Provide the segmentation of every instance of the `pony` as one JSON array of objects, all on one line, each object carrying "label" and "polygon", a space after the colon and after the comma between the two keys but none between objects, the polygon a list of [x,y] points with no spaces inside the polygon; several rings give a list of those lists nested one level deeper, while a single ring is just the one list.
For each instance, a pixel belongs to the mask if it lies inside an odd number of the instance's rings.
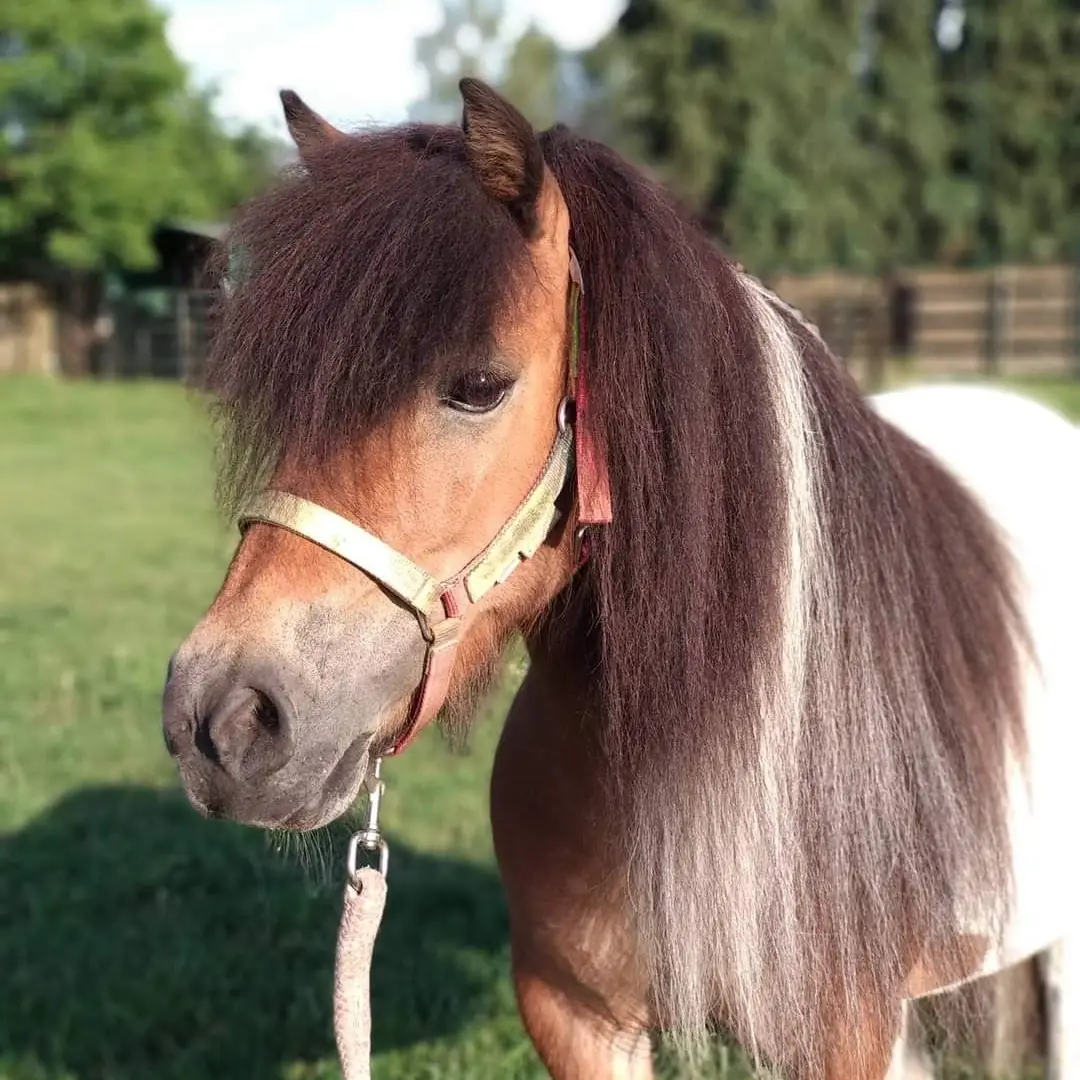
[{"label": "pony", "polygon": [[902,1066],[906,1004],[1036,955],[1050,958],[1053,1062],[1063,1080],[1080,1077],[1076,883],[1063,858],[1075,822],[1080,585],[1077,432],[1052,410],[1003,391],[970,386],[908,389],[867,400],[812,327],[718,248],[662,187],[610,149],[560,126],[541,133],[484,82],[464,79],[462,126],[404,125],[347,135],[288,91],[281,96],[301,166],[238,213],[227,241],[231,269],[216,316],[207,379],[220,431],[219,497],[244,530],[218,595],[171,660],[162,704],[165,738],[190,801],[200,812],[265,828],[318,829],[350,807],[374,758],[399,750],[432,717],[464,724],[510,642],[523,637],[530,662],[501,734],[491,781],[491,826],[510,915],[512,974],[523,1024],[555,1080],[650,1078],[652,1035],[667,1031],[690,1056],[720,1024],[759,1060],[798,1080],[877,1079]]}]

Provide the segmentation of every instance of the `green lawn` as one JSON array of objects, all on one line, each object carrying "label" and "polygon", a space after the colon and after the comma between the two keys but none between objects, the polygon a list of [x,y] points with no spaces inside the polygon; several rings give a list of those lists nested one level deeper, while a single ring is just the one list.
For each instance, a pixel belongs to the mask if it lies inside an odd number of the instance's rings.
[{"label": "green lawn", "polygon": [[[297,1080],[337,1076],[330,1026],[331,966],[339,905],[344,826],[300,843],[198,818],[180,793],[160,736],[159,696],[167,657],[214,595],[235,539],[212,509],[209,434],[198,403],[173,386],[156,384],[88,385],[0,380],[0,967],[0,1080]],[[486,827],[486,781],[507,687],[477,725],[469,752],[451,755],[436,732],[427,732],[403,761],[388,764],[385,815],[391,846],[391,892],[374,971],[376,1078],[524,1078],[545,1076],[519,1025],[507,976],[506,918]],[[1080,415],[1080,383],[1060,392]],[[715,1075],[738,1069],[719,1052]]]},{"label": "green lawn", "polygon": [[[199,819],[180,793],[160,735],[159,697],[167,658],[210,600],[226,565],[234,537],[214,516],[208,432],[197,403],[167,384],[76,385],[0,380],[0,984],[0,1078],[6,1080],[336,1077],[329,1012],[333,950],[340,897],[341,831],[285,845],[263,833]],[[435,731],[424,736],[403,762],[388,765],[385,815],[392,851],[392,889],[375,969],[377,1077],[543,1076],[517,1021],[508,980],[505,915],[486,828],[486,780],[498,723],[478,723],[471,753],[451,756]]]}]

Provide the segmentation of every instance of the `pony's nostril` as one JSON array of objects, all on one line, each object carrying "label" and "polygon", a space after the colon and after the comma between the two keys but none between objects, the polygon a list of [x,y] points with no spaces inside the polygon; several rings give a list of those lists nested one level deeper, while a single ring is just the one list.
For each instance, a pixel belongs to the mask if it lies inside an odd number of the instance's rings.
[{"label": "pony's nostril", "polygon": [[250,687],[237,687],[215,706],[198,726],[195,738],[196,745],[203,755],[237,780],[253,780],[267,776],[283,767],[292,755],[293,747],[291,731],[284,705],[270,692]]},{"label": "pony's nostril", "polygon": [[255,700],[254,713],[256,721],[268,734],[277,734],[281,727],[281,716],[277,704],[266,694],[259,690],[254,690]]}]

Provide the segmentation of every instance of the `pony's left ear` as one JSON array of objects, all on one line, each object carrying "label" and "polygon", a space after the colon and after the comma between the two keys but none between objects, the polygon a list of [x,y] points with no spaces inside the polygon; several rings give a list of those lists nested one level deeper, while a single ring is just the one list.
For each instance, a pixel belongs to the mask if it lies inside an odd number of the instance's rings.
[{"label": "pony's left ear", "polygon": [[288,130],[302,158],[322,147],[347,138],[346,134],[331,124],[304,102],[297,93],[289,89],[280,91],[280,97]]},{"label": "pony's left ear", "polygon": [[535,237],[539,228],[538,205],[545,175],[544,159],[539,141],[530,123],[517,109],[481,80],[469,77],[460,80],[459,87],[464,103],[462,126],[464,130],[467,160],[481,187],[491,196],[504,204],[518,221],[527,237]]}]

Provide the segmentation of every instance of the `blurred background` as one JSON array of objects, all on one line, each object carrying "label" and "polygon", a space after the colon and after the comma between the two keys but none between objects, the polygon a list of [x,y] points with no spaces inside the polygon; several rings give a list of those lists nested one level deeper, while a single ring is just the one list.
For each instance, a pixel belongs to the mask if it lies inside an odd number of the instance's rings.
[{"label": "blurred background", "polygon": [[[329,998],[345,825],[301,841],[199,820],[180,794],[160,738],[159,697],[167,657],[212,598],[235,541],[214,510],[211,431],[194,385],[206,358],[208,292],[199,267],[235,208],[293,160],[276,95],[289,86],[340,127],[459,118],[458,78],[478,74],[504,90],[539,128],[560,120],[617,147],[674,188],[720,244],[813,320],[866,389],[939,378],[993,380],[1039,397],[1080,419],[1080,10],[1074,0],[185,0],[3,0],[0,32],[0,1080],[335,1078]],[[512,660],[464,752],[452,753],[434,730],[387,772],[393,886],[374,971],[376,1078],[543,1077],[518,1021],[509,984],[505,912],[490,852],[486,807],[490,755],[521,664]],[[967,1045],[944,1061],[952,1075],[1015,1075],[1037,1063],[1042,1041],[1041,986],[1030,964],[967,995],[984,1009]],[[745,1075],[739,1054],[718,1042],[707,1076]],[[661,1076],[677,1075],[661,1052]]]}]

